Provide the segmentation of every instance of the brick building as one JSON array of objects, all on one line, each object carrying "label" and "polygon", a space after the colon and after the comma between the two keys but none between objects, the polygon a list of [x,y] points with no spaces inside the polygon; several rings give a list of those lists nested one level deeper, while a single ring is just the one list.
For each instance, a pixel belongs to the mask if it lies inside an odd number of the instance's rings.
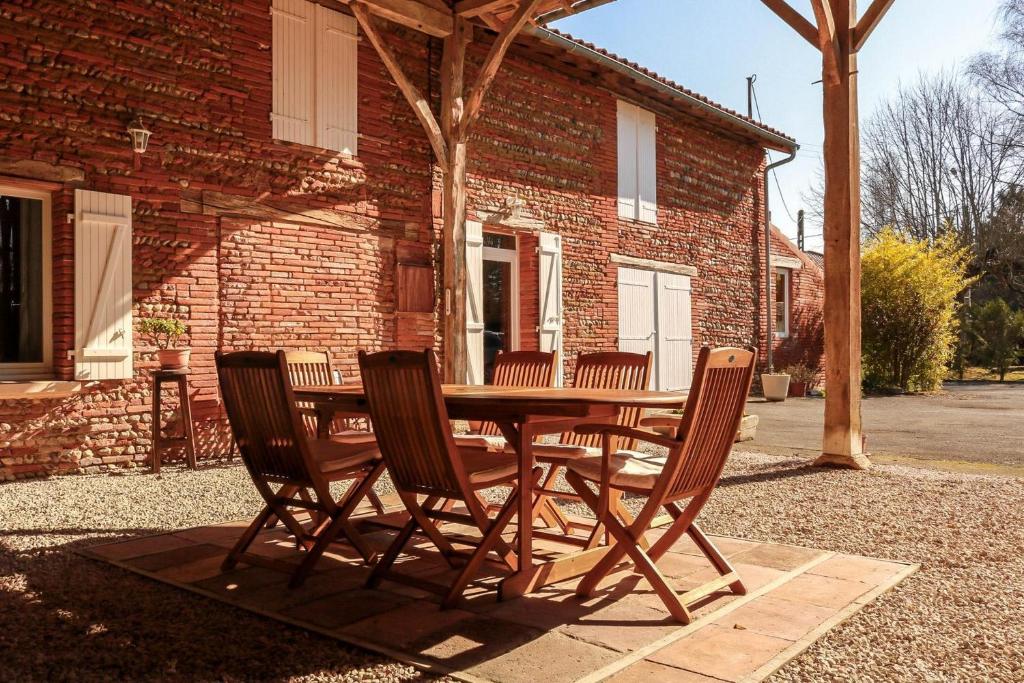
[{"label": "brick building", "polygon": [[[354,373],[356,349],[436,346],[444,305],[437,293],[440,176],[421,126],[376,54],[341,4],[285,0],[92,3],[84,0],[0,2],[0,213],[8,238],[0,252],[6,278],[0,301],[0,478],[97,469],[146,460],[149,450],[149,375],[156,363],[153,345],[136,332],[141,317],[177,317],[186,322],[193,355],[191,383],[202,456],[227,451],[212,359],[216,348],[328,348],[345,375]],[[765,148],[795,149],[793,140],[597,48],[545,29],[531,29],[516,41],[498,75],[470,144],[468,245],[470,378],[482,381],[495,348],[561,348],[568,376],[577,352],[618,348],[656,351],[658,387],[687,386],[693,355],[702,344],[765,344],[764,270],[762,172]],[[416,86],[437,105],[440,41],[399,27],[390,27],[392,43]],[[774,265],[791,273],[785,306],[797,312],[806,300],[820,307],[820,281],[805,277],[813,264],[798,253]],[[126,129],[137,119],[152,133],[146,153],[134,153]],[[781,357],[802,354],[795,313],[790,337],[775,340]],[[478,27],[468,69],[482,61],[492,36]],[[790,248],[779,235],[777,254]]]}]

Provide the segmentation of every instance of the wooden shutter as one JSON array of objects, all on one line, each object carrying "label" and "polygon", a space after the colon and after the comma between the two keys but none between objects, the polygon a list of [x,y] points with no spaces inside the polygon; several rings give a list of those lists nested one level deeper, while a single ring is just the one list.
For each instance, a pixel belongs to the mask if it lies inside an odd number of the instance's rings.
[{"label": "wooden shutter", "polygon": [[657,286],[657,317],[656,321],[657,337],[657,389],[665,391],[689,390],[692,380],[693,350],[692,328],[691,285],[689,276],[672,273],[658,272],[656,276]]},{"label": "wooden shutter", "polygon": [[483,295],[483,224],[476,221],[466,221],[466,278],[467,300],[466,304],[467,344],[467,384],[484,384],[484,332]]},{"label": "wooden shutter", "polygon": [[357,114],[358,104],[357,81],[357,54],[358,40],[357,21],[353,18],[317,4],[317,45],[316,49],[317,67],[316,95],[317,99],[317,145],[352,156],[357,154]]},{"label": "wooden shutter", "polygon": [[273,98],[271,115],[273,135],[275,139],[310,145],[315,143],[314,127],[315,19],[317,5],[303,0],[273,0],[271,12],[273,25],[272,46],[272,62]]},{"label": "wooden shutter", "polygon": [[75,197],[75,379],[130,379],[133,373],[132,344],[132,216],[131,197],[76,189]]},{"label": "wooden shutter", "polygon": [[617,153],[618,175],[618,214],[620,218],[635,220],[637,216],[637,200],[638,190],[637,167],[637,107],[618,99],[617,118]]},{"label": "wooden shutter", "polygon": [[637,108],[637,159],[636,164],[637,174],[638,208],[637,218],[641,221],[653,224],[657,223],[657,182],[656,159],[656,118],[654,113]]},{"label": "wooden shutter", "polygon": [[618,275],[619,351],[638,353],[656,352],[655,285],[655,275],[653,271],[626,267],[619,267]]},{"label": "wooden shutter", "polygon": [[539,315],[539,349],[544,352],[558,351],[560,361],[557,369],[556,384],[561,387],[563,380],[562,345],[563,329],[562,283],[562,250],[560,236],[551,233],[539,232],[539,239]]}]

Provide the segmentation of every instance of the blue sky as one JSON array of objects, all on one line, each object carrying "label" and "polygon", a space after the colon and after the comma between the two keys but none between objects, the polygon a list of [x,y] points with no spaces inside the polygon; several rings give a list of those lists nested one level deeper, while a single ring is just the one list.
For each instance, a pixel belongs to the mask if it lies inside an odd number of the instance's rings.
[{"label": "blue sky", "polygon": [[[820,78],[820,58],[815,50],[757,0],[619,0],[556,23],[556,27],[637,62],[681,84],[738,111],[746,111],[746,76],[756,73],[758,98],[764,121],[796,138],[802,146],[796,161],[778,170],[778,180],[791,218],[780,199],[779,191],[772,180],[772,212],[774,222],[793,238],[796,233],[795,214],[802,205],[801,196],[814,181],[821,164],[822,137],[820,85],[811,85]],[[896,91],[900,83],[914,80],[920,71],[930,72],[957,66],[973,54],[994,44],[998,0],[897,0],[859,56],[861,121],[865,123],[878,103]],[[809,0],[790,0],[795,8],[810,16]],[[820,250],[821,236],[808,237],[808,248]],[[809,236],[821,231],[808,225]],[[862,12],[870,0],[860,0]]]}]

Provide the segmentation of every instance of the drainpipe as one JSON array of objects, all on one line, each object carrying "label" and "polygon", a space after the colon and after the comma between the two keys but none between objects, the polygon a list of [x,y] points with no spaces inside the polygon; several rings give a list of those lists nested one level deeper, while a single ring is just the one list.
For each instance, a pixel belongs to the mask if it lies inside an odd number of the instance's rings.
[{"label": "drainpipe", "polygon": [[796,156],[796,149],[792,149],[785,159],[766,165],[764,172],[763,179],[765,213],[764,224],[766,281],[765,286],[767,316],[766,314],[767,328],[767,370],[769,374],[774,373],[773,346],[773,318],[774,312],[773,307],[771,267],[771,220],[769,194],[769,173],[773,170],[794,160]]}]

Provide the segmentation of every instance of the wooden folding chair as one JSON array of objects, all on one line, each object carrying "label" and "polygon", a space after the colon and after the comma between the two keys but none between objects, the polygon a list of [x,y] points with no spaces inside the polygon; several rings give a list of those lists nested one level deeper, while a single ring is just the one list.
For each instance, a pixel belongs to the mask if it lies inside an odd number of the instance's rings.
[{"label": "wooden folding chair", "polygon": [[[280,520],[307,553],[292,575],[289,586],[296,587],[302,584],[330,543],[343,535],[369,564],[377,555],[351,523],[349,517],[383,471],[383,462],[374,444],[344,444],[321,439],[309,439],[296,406],[284,351],[274,353],[256,352],[216,353],[215,358],[224,405],[238,449],[255,486],[266,505],[242,535],[223,563],[224,571],[233,568],[239,561],[292,571],[291,565],[246,552],[261,528],[274,517]],[[330,482],[352,480],[355,484],[338,501],[331,495]],[[290,508],[309,510],[313,521],[308,531],[295,517]]]},{"label": "wooden folding chair", "polygon": [[[495,357],[492,385],[510,387],[548,387],[553,386],[556,374],[558,359],[557,352],[514,351],[510,352],[499,351]],[[456,436],[456,443],[460,445],[474,445],[500,451],[507,447],[507,443],[498,426],[492,421],[470,423],[470,433]]]},{"label": "wooden folding chair", "polygon": [[[694,521],[717,485],[731,450],[751,385],[757,354],[756,349],[722,348],[714,350],[701,348],[681,427],[672,439],[621,425],[591,425],[580,430],[602,436],[602,455],[579,458],[568,463],[567,480],[614,538],[614,545],[595,567],[583,577],[577,588],[578,595],[589,596],[626,555],[649,582],[675,619],[690,624],[692,604],[711,594],[728,588],[739,596],[747,592],[739,575]],[[680,595],[674,591],[656,564],[685,532],[720,574],[719,578]],[[611,513],[609,500],[616,494],[625,492],[647,496],[647,502],[631,524],[625,525]],[[630,451],[613,452],[613,437],[640,440],[669,448],[668,456],[660,458]],[[662,536],[645,550],[643,538],[662,508],[668,512],[672,522]],[[678,503],[689,498],[689,503],[682,509]],[[597,485],[597,495],[587,483]]]},{"label": "wooden folding chair", "polygon": [[[382,454],[397,492],[411,516],[372,572],[366,587],[375,588],[385,578],[443,594],[442,608],[452,607],[493,550],[499,565],[514,570],[519,562],[510,547],[500,536],[515,515],[520,488],[517,484],[518,466],[516,457],[503,453],[494,453],[482,448],[456,446],[442,393],[435,355],[428,349],[425,353],[402,351],[386,352],[369,355],[360,350],[359,359],[364,390]],[[454,581],[447,588],[391,570],[394,562],[418,528],[434,543],[450,567],[455,568],[464,562]],[[452,543],[473,545],[464,535],[448,541],[436,522],[453,522],[475,527],[483,536],[472,552],[456,550]],[[489,518],[477,496],[478,491],[497,486],[511,486],[511,493],[495,518]],[[462,501],[469,514],[456,513],[440,506],[446,500]],[[534,468],[534,482],[539,480],[541,469]]]},{"label": "wooden folding chair", "polygon": [[[549,465],[549,469],[540,489],[541,504],[538,508],[546,521],[553,521],[567,535],[578,529],[593,532],[594,528],[581,526],[566,517],[553,499],[579,499],[576,494],[555,489],[556,478],[572,460],[600,454],[602,438],[600,434],[582,432],[574,428],[561,434],[558,444],[534,444],[533,451],[537,461]],[[575,388],[600,389],[645,390],[649,387],[653,356],[651,352],[640,354],[624,352],[601,352],[579,355],[573,384]],[[633,428],[637,426],[643,414],[642,408],[629,407],[620,409],[616,425]],[[631,519],[618,500],[613,500],[613,507],[623,519]],[[619,448],[630,449],[634,447],[635,439],[625,438],[618,443]],[[593,545],[598,539],[592,532],[588,545]]]},{"label": "wooden folding chair", "polygon": [[[348,429],[346,423],[355,420],[364,420],[366,416],[355,414],[346,414],[328,410],[324,407],[301,402],[297,405],[309,438],[326,438],[339,443],[350,445],[364,445],[376,447],[376,439],[372,430]],[[290,380],[293,386],[323,386],[341,384],[340,373],[336,374],[332,367],[329,353],[325,351],[285,351]],[[385,508],[377,494],[371,488],[366,497],[379,514],[384,514]]]}]

